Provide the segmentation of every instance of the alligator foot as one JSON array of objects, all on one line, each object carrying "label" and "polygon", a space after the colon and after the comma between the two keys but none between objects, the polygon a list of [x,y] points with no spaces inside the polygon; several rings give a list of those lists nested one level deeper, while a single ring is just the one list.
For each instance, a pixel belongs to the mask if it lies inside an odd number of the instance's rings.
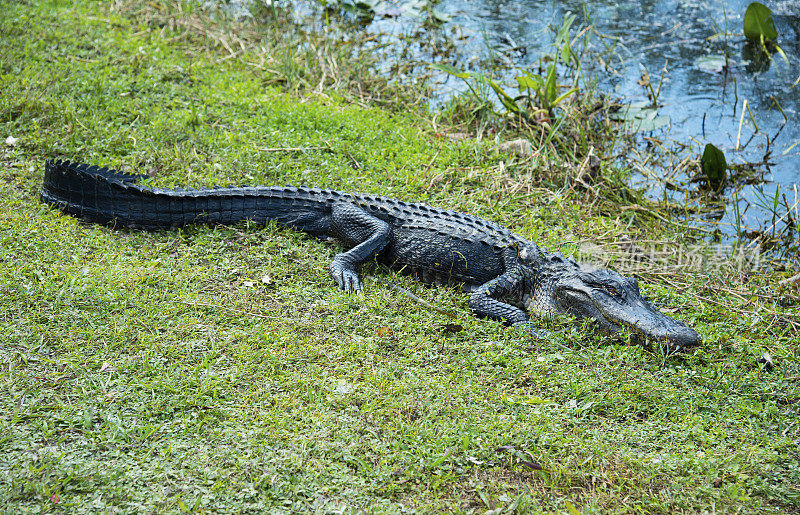
[{"label": "alligator foot", "polygon": [[337,284],[340,289],[348,293],[358,292],[362,290],[363,285],[354,267],[343,260],[338,259],[338,255],[331,263],[330,267],[330,271]]}]

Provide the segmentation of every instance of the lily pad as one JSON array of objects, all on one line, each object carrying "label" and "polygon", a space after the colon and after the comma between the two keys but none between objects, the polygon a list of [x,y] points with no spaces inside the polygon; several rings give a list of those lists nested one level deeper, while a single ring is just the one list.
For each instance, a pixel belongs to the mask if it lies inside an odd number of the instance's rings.
[{"label": "lily pad", "polygon": [[622,123],[624,130],[631,133],[638,132],[648,132],[657,130],[668,126],[670,122],[670,117],[658,114],[657,109],[647,102],[642,101],[640,102],[634,102],[610,114],[611,119]]}]

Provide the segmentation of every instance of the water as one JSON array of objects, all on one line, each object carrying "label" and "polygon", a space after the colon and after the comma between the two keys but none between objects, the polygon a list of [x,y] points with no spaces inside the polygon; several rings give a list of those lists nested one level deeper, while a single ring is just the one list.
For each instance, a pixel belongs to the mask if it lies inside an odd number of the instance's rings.
[{"label": "water", "polygon": [[[670,117],[669,129],[651,134],[661,140],[673,140],[689,146],[684,152],[699,154],[706,143],[712,143],[725,152],[728,162],[737,164],[756,163],[753,170],[766,181],[742,186],[735,195],[739,203],[739,216],[733,207],[733,187],[725,191],[727,209],[715,225],[729,236],[747,228],[770,231],[773,221],[780,231],[790,218],[786,213],[789,209],[796,220],[800,169],[800,126],[797,122],[800,105],[800,84],[793,85],[800,77],[800,2],[783,1],[770,4],[779,36],[777,43],[788,57],[788,64],[780,55],[756,63],[742,33],[742,22],[748,1],[706,2],[670,0],[650,1],[576,1],[548,2],[537,0],[444,0],[437,8],[451,16],[450,24],[468,37],[459,44],[464,55],[485,55],[488,49],[519,68],[535,68],[541,55],[552,54],[553,31],[568,12],[578,15],[576,23],[592,24],[606,39],[594,38],[594,45],[607,64],[589,63],[602,89],[628,101],[647,100],[645,89],[638,82],[645,66],[656,89],[664,73],[658,98],[659,114]],[[639,174],[633,181],[647,187],[651,196],[672,198],[692,204],[707,203],[709,199],[665,189],[662,183]],[[778,187],[781,201],[775,217],[773,198]],[[728,52],[730,67],[723,71],[724,53]],[[615,45],[613,51],[605,52],[603,46]],[[741,119],[745,99],[749,108]],[[656,174],[670,173],[664,168]]]}]

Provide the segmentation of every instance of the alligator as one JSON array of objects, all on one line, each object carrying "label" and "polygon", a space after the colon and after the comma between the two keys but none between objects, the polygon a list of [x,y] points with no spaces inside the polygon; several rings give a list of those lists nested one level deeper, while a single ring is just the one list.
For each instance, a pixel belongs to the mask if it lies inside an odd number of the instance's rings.
[{"label": "alligator", "polygon": [[701,344],[701,336],[688,326],[665,315],[640,293],[637,280],[610,270],[582,264],[559,253],[551,253],[498,224],[473,215],[377,196],[315,188],[270,186],[193,189],[167,189],[147,187],[136,182],[145,176],[63,160],[47,161],[40,200],[77,217],[95,223],[144,230],[169,229],[196,223],[231,224],[248,221],[263,225],[273,221],[323,239],[335,239],[347,249],[335,255],[329,270],[341,290],[354,293],[363,289],[359,267],[375,260],[396,270],[414,273],[425,283],[459,285],[469,294],[469,307],[478,316],[498,320],[541,337],[546,334],[527,314],[546,319],[560,312],[591,321],[602,334],[615,334],[626,328],[636,339],[667,344],[671,348],[687,348]]}]

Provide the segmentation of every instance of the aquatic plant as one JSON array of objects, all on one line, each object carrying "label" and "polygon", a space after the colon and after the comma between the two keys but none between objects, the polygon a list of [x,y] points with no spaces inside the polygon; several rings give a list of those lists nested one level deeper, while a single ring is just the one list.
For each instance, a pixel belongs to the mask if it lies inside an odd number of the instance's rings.
[{"label": "aquatic plant", "polygon": [[744,17],[743,26],[745,37],[751,40],[762,41],[760,42],[777,40],[778,34],[773,21],[771,10],[763,4],[756,2],[752,2],[747,8]]},{"label": "aquatic plant", "polygon": [[770,47],[778,52],[788,64],[788,59],[784,52],[775,42],[778,37],[778,33],[773,21],[772,12],[769,8],[762,4],[757,2],[753,2],[747,7],[743,21],[743,28],[745,37],[750,41],[760,43],[761,49],[767,56],[771,57]]},{"label": "aquatic plant", "polygon": [[[556,62],[579,69],[581,65],[570,44],[569,31],[576,17],[568,12],[558,30],[554,44],[555,56],[546,56],[541,59],[552,61],[546,68],[545,74],[537,74],[527,70],[517,70],[521,73],[516,77],[518,94],[513,96],[486,74],[464,71],[460,70],[449,64],[432,64],[432,68],[442,71],[465,81],[470,91],[485,106],[490,102],[483,93],[489,89],[493,91],[508,114],[517,115],[530,120],[535,119],[541,110],[545,111],[549,118],[555,118],[553,108],[579,90],[575,86],[559,95]],[[489,87],[481,89],[480,84]],[[492,109],[498,115],[504,114]]]},{"label": "aquatic plant", "polygon": [[709,186],[716,191],[721,190],[725,184],[727,176],[727,171],[728,165],[724,153],[710,142],[705,146],[701,161],[701,166],[707,180]]}]

